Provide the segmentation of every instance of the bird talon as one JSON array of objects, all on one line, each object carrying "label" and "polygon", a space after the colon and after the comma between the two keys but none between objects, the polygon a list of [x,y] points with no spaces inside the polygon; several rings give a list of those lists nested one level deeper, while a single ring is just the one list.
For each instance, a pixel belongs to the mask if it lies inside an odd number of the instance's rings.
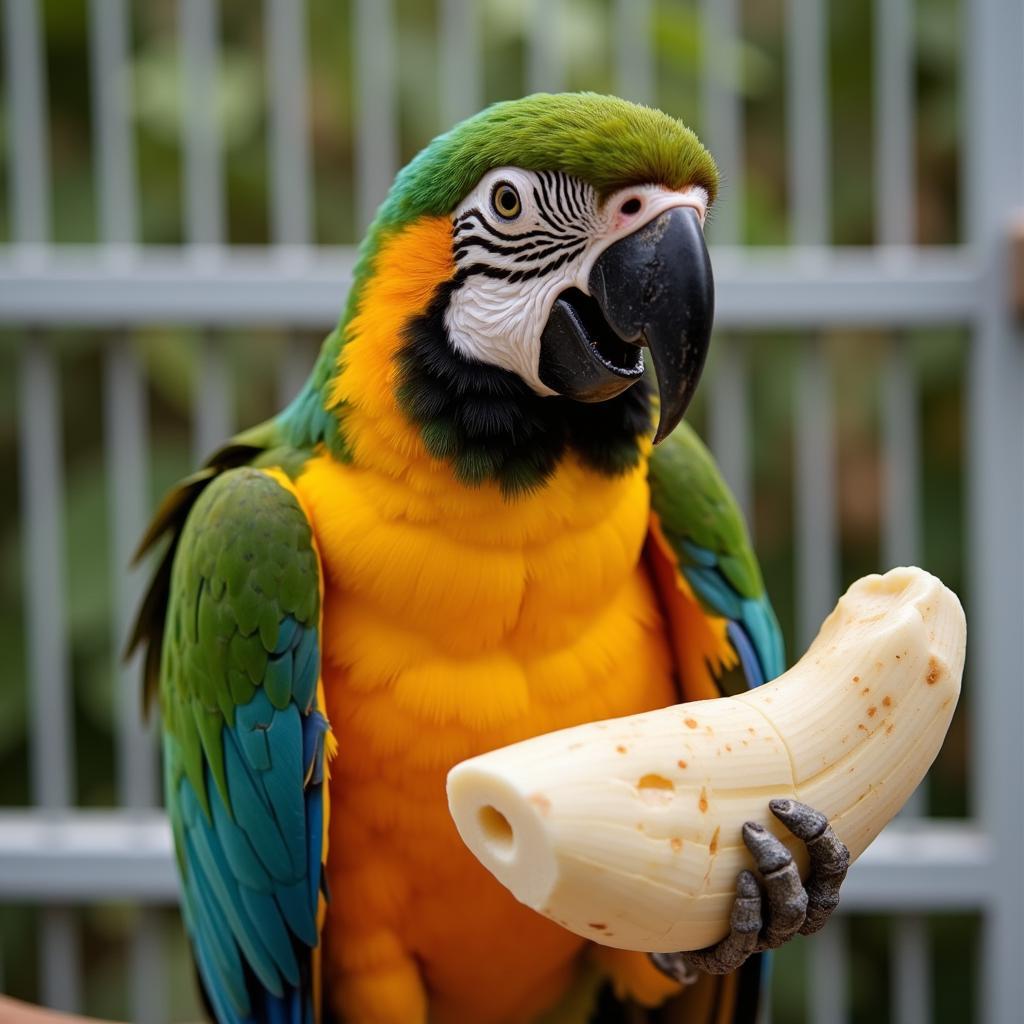
[{"label": "bird talon", "polygon": [[746,822],[741,835],[755,862],[762,881],[747,869],[739,873],[728,935],[717,944],[690,952],[650,954],[651,962],[670,977],[684,984],[691,984],[697,970],[709,974],[725,974],[737,970],[754,953],[776,948],[797,934],[812,934],[821,928],[839,903],[839,890],[849,867],[849,853],[822,813],[793,799],[776,799],[769,802],[770,811],[797,838],[805,844],[811,860],[811,872],[805,885],[801,882],[794,858],[783,842],[757,822]]}]

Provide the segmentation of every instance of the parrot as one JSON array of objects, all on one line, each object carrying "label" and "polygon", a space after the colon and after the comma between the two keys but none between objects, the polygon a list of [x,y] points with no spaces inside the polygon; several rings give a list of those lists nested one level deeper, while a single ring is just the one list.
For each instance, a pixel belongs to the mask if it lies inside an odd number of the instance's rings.
[{"label": "parrot", "polygon": [[770,830],[749,822],[741,835],[756,868],[739,874],[728,936],[708,950],[648,955],[591,943],[518,903],[462,845],[446,806],[445,775],[458,761],[546,731],[722,695],[731,678],[756,686],[784,671],[783,641],[742,516],[708,450],[683,418],[709,348],[715,291],[703,227],[719,186],[715,162],[690,129],[663,112],[597,93],[539,94],[493,104],[436,138],[398,173],[361,246],[344,310],[299,394],[278,416],[236,435],[166,495],[140,545],[143,553],[163,544],[132,638],[144,650],[144,692],[160,706],[165,796],[182,890],[182,913],[206,1009],[221,1024],[348,1022],[360,1024],[523,1024],[534,1021],[751,1021],[764,991],[767,950],[821,927],[837,903],[848,857],[822,814],[794,801],[772,801],[771,811],[810,860],[804,883],[788,846]]}]

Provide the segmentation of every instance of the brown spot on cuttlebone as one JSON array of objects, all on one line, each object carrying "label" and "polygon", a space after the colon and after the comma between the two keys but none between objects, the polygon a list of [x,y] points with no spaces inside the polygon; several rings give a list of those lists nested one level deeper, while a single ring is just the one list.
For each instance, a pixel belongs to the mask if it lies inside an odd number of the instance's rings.
[{"label": "brown spot on cuttlebone", "polygon": [[870,693],[870,687],[866,687],[861,691],[862,695],[866,695]]},{"label": "brown spot on cuttlebone", "polygon": [[709,845],[709,851],[712,856],[716,855],[718,850],[719,837],[720,833],[720,826],[715,829]]},{"label": "brown spot on cuttlebone", "polygon": [[859,675],[854,675],[852,678],[852,682],[856,684],[860,682],[860,678]]},{"label": "brown spot on cuttlebone", "polygon": [[681,759],[677,761],[677,766],[681,769],[685,770],[687,767],[687,762]]},{"label": "brown spot on cuttlebone", "polygon": [[528,800],[538,808],[541,814],[546,816],[550,812],[551,806],[551,802],[543,793],[535,793],[529,796]]},{"label": "brown spot on cuttlebone", "polygon": [[672,781],[658,774],[650,773],[640,778],[637,783],[637,787],[640,798],[647,804],[656,805],[669,803],[674,797],[675,787]]},{"label": "brown spot on cuttlebone", "polygon": [[695,719],[691,718],[685,718],[684,723],[687,727],[691,729],[695,729],[698,727],[698,723]]},{"label": "brown spot on cuttlebone", "polygon": [[731,744],[726,743],[728,744],[725,744],[725,750],[728,752],[732,752],[732,748]]},{"label": "brown spot on cuttlebone", "polygon": [[626,746],[620,744],[616,746],[616,751],[621,754],[626,754],[628,749]]},{"label": "brown spot on cuttlebone", "polygon": [[868,731],[867,727],[862,723],[858,723],[858,729],[863,731],[866,732]]},{"label": "brown spot on cuttlebone", "polygon": [[887,736],[888,735],[891,734],[894,729],[894,724],[890,723],[886,728],[885,732]]},{"label": "brown spot on cuttlebone", "polygon": [[933,656],[929,659],[928,672],[925,677],[925,682],[929,685],[933,685],[939,681],[944,674],[945,670],[944,666]]},{"label": "brown spot on cuttlebone", "polygon": [[877,712],[877,706],[870,706],[867,710],[867,714],[869,718],[874,716]]},{"label": "brown spot on cuttlebone", "polygon": [[892,703],[891,697],[885,696],[882,701],[883,707],[891,707]]},{"label": "brown spot on cuttlebone", "polygon": [[671,837],[670,842],[671,849],[675,852],[680,852],[683,846],[683,840],[679,837]]},{"label": "brown spot on cuttlebone", "polygon": [[698,803],[699,808],[702,813],[706,813],[708,806],[708,802],[706,792],[706,788],[702,787],[700,797]]},{"label": "brown spot on cuttlebone", "polygon": [[603,923],[588,923],[588,927],[597,930],[602,931],[607,929],[607,924]]}]

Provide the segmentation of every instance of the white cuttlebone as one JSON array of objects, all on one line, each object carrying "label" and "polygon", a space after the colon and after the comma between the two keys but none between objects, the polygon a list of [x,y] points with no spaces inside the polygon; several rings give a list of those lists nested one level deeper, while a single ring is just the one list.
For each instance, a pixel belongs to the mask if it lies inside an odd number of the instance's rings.
[{"label": "white cuttlebone", "polygon": [[755,866],[740,837],[744,821],[759,822],[788,844],[804,878],[808,868],[806,850],[768,811],[770,798],[795,798],[823,812],[856,859],[915,790],[940,749],[957,702],[965,655],[966,623],[958,598],[933,576],[915,567],[859,579],[844,595],[801,660],[777,680],[735,697],[689,703],[619,719],[581,725],[490,752],[457,765],[448,776],[449,807],[467,847],[518,899],[576,933],[608,946],[655,952],[701,949],[725,937],[739,871]]}]

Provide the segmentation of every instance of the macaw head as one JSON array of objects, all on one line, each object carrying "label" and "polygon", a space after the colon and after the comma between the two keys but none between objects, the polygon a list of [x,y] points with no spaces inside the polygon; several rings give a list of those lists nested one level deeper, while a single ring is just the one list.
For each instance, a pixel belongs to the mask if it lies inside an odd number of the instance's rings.
[{"label": "macaw head", "polygon": [[659,396],[655,442],[676,426],[691,399],[705,361],[713,314],[713,282],[702,229],[718,183],[713,159],[690,130],[664,113],[614,98],[592,94],[537,95],[494,105],[437,138],[400,172],[367,237],[342,332],[362,334],[375,305],[382,316],[380,279],[398,274],[408,283],[430,278],[429,300],[399,328],[402,338],[395,353],[397,401],[435,455],[452,461],[462,479],[496,478],[506,491],[529,489],[548,476],[566,449],[575,447],[591,465],[612,473],[638,461],[638,438],[649,436],[656,420],[645,379],[652,362]]}]

